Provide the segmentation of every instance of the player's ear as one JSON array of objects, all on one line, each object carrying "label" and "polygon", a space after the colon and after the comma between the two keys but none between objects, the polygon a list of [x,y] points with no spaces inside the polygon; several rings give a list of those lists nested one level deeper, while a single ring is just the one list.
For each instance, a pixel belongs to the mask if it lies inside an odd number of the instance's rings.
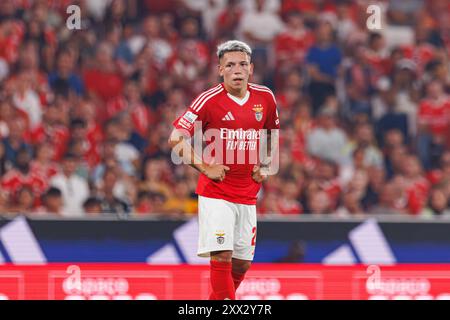
[{"label": "player's ear", "polygon": [[224,69],[224,67],[220,64],[217,66],[218,70],[219,76],[223,77]]},{"label": "player's ear", "polygon": [[254,65],[251,61],[249,71],[249,76],[253,75]]}]

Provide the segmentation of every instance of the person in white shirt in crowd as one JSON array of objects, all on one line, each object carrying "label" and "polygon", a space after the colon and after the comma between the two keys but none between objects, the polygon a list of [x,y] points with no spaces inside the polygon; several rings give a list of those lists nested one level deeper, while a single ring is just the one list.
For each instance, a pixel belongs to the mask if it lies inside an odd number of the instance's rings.
[{"label": "person in white shirt in crowd", "polygon": [[258,64],[263,67],[266,63],[273,64],[274,60],[269,57],[272,49],[271,45],[276,36],[285,30],[285,24],[277,13],[267,9],[267,0],[254,0],[255,5],[255,9],[251,11],[245,11],[240,21],[240,25],[238,28],[238,35],[243,38],[246,42],[250,44],[253,49],[253,55],[252,59],[257,63],[262,59],[262,61]]},{"label": "person in white shirt in crowd", "polygon": [[66,154],[63,160],[62,171],[53,177],[50,181],[50,185],[59,189],[62,193],[64,205],[64,209],[62,211],[64,217],[80,217],[84,216],[83,204],[90,194],[88,184],[86,180],[75,173],[77,166],[75,158],[72,154]]},{"label": "person in white shirt in crowd", "polygon": [[338,127],[336,116],[337,118],[336,110],[329,107],[322,109],[319,115],[319,121],[317,127],[311,130],[307,137],[307,149],[310,154],[324,160],[328,160],[341,165],[346,163],[347,157],[345,150],[348,140],[345,131]]}]

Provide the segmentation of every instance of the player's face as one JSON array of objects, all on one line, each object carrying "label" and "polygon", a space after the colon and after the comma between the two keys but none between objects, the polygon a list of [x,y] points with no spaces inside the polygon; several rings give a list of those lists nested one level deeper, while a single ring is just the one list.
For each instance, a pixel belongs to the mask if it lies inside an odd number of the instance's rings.
[{"label": "player's face", "polygon": [[228,52],[224,54],[220,61],[219,69],[219,73],[224,79],[224,83],[227,89],[232,91],[236,93],[240,93],[245,92],[250,75],[252,75],[253,71],[253,65],[250,61],[250,57],[246,53],[237,51],[235,52]]}]

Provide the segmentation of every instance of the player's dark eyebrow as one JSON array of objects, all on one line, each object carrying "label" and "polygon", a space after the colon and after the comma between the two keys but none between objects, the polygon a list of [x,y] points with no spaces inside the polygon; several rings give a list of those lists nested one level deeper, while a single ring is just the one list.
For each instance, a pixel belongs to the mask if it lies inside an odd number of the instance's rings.
[{"label": "player's dark eyebrow", "polygon": [[230,61],[225,64],[227,65],[231,65],[240,64],[244,64],[242,63],[248,64],[248,61],[244,60],[243,60],[239,62],[236,62]]}]

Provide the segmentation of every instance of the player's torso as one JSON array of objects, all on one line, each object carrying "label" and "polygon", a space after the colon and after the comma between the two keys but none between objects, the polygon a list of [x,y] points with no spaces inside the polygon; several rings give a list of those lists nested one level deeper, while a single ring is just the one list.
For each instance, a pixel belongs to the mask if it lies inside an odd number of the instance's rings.
[{"label": "player's torso", "polygon": [[224,128],[233,130],[240,129],[247,130],[251,129],[258,130],[263,128],[266,118],[267,108],[264,96],[250,89],[248,99],[238,102],[237,102],[225,91],[221,94],[211,101],[208,109],[210,122],[206,125],[206,129],[213,128],[219,129]]},{"label": "player's torso", "polygon": [[269,111],[269,105],[266,97],[268,93],[255,90],[248,88],[249,95],[245,100],[235,101],[225,90],[208,101],[207,110],[207,122],[203,126],[203,137],[209,150],[204,152],[204,156],[211,155],[216,164],[224,164],[230,168],[225,177],[224,181],[218,183],[210,180],[202,175],[199,182],[198,193],[204,196],[222,198],[232,202],[252,204],[256,201],[256,195],[260,187],[252,178],[252,171],[254,166],[259,163],[259,155],[260,139]]},{"label": "player's torso", "polygon": [[[218,137],[223,151],[219,158],[219,153],[215,151],[216,159],[216,163],[223,163],[232,168],[230,174],[238,174],[250,170],[258,161],[258,154],[261,131],[264,127],[267,115],[268,106],[264,95],[254,90],[248,90],[249,94],[246,99],[239,101],[235,101],[228,93],[224,92],[208,105],[209,121],[203,129],[203,133],[209,145],[209,136],[214,135]],[[240,172],[235,171],[239,168]]]}]

